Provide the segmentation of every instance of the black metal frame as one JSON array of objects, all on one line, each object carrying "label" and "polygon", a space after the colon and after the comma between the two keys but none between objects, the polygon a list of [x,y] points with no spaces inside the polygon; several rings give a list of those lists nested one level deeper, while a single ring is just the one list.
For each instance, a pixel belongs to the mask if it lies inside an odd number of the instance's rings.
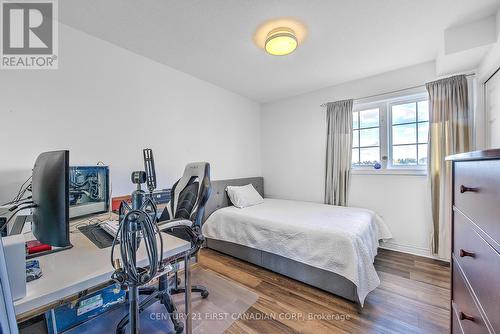
[{"label": "black metal frame", "polygon": [[[170,318],[174,326],[176,333],[182,333],[184,329],[184,325],[179,319],[177,308],[173,302],[169,292],[169,282],[168,273],[167,273],[159,277],[158,288],[154,287],[145,287],[138,289],[136,293],[132,290],[129,290],[129,305],[138,305],[137,309],[129,310],[130,314],[133,314],[137,317],[149,307],[158,301],[165,306],[166,310],[170,314]],[[129,322],[129,316],[125,315],[118,324],[116,332],[117,334],[121,334],[125,333],[125,328]],[[148,295],[145,299],[139,303],[135,304],[140,295]],[[135,326],[138,331],[137,324],[139,323],[131,323],[131,326]],[[135,317],[131,317],[132,321]],[[176,280],[177,278],[177,272],[176,274]]]},{"label": "black metal frame", "polygon": [[[124,334],[126,326],[130,323],[130,333],[138,334],[139,328],[139,314],[157,301],[163,304],[169,313],[176,332],[180,333],[184,331],[184,325],[179,319],[177,310],[171,298],[173,294],[185,293],[186,313],[186,332],[191,333],[190,307],[191,303],[191,292],[199,292],[203,298],[207,298],[209,294],[208,290],[202,286],[191,286],[190,271],[190,259],[196,255],[204,241],[200,228],[205,206],[210,194],[210,165],[206,163],[193,163],[187,165],[182,178],[172,187],[173,201],[176,195],[175,188],[185,178],[198,177],[199,187],[195,209],[191,214],[190,220],[184,219],[175,219],[175,209],[172,203],[173,219],[158,222],[159,229],[164,233],[169,229],[176,227],[184,228],[191,242],[191,249],[183,254],[185,267],[184,271],[185,275],[184,288],[179,287],[179,278],[176,270],[174,276],[173,288],[170,287],[168,273],[164,273],[159,278],[158,288],[154,287],[140,288],[136,285],[129,285],[129,314],[122,319],[117,326],[116,334]],[[152,160],[152,154],[144,150],[145,169],[150,172],[154,170],[154,166],[148,166],[148,159]],[[133,193],[133,207],[140,205],[143,193],[137,194],[140,189],[140,185],[137,191]],[[169,259],[164,259],[163,264],[181,261],[181,254]],[[154,190],[155,179],[154,175],[148,181],[149,191]],[[143,301],[139,302],[139,295],[148,295]],[[198,175],[200,168],[203,173]]]}]

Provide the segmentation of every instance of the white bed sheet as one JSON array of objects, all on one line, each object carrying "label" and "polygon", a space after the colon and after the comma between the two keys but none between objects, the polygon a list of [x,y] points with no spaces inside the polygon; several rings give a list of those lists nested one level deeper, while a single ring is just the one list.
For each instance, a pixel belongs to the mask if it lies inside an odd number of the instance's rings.
[{"label": "white bed sheet", "polygon": [[276,254],[303,263],[338,274],[352,281],[356,286],[360,304],[363,305],[366,295],[379,285],[380,281],[373,264],[380,239],[389,239],[393,236],[381,218],[371,210],[298,201],[271,199],[266,198],[264,203],[242,209],[232,206],[220,209],[211,214],[202,227],[202,231],[205,237],[234,243]]}]

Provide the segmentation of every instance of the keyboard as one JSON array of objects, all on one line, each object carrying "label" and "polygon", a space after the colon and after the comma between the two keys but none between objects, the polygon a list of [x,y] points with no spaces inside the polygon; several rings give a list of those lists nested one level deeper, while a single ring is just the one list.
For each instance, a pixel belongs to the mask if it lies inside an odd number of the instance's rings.
[{"label": "keyboard", "polygon": [[101,222],[99,226],[106,232],[114,238],[117,235],[119,226],[119,222],[116,220],[111,220],[109,221]]}]

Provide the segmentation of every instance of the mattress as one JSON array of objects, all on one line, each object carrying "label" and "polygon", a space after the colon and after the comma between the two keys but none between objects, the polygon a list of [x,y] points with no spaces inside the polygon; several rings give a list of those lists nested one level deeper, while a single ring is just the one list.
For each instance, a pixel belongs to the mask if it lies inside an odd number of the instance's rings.
[{"label": "mattress", "polygon": [[272,199],[266,199],[264,203],[242,209],[231,206],[219,209],[212,213],[203,225],[202,232],[207,238],[230,242],[265,251],[341,275],[356,285],[360,304],[363,305],[366,295],[381,283],[373,265],[380,239],[385,241],[393,236],[381,218],[371,210],[348,207],[342,207],[308,202]]}]

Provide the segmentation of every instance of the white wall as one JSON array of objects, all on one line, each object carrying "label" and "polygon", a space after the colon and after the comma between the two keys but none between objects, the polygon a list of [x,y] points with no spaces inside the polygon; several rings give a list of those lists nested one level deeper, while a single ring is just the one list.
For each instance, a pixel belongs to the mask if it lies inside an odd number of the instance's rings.
[{"label": "white wall", "polygon": [[[435,63],[431,62],[327,88],[310,93],[263,105],[261,116],[263,175],[265,179],[265,196],[319,202],[323,202],[324,189],[326,135],[325,109],[320,107],[320,103],[350,98],[358,98],[414,86],[436,79]],[[430,197],[427,191],[427,176],[403,175],[353,175],[350,196],[350,205],[372,209],[382,216],[395,236],[386,247],[424,255],[430,255],[431,218],[430,213]]]},{"label": "white wall", "polygon": [[[487,131],[486,138],[488,148],[500,148],[500,73],[497,72],[494,76],[489,79],[487,83],[482,87],[484,90],[484,100],[485,116],[487,121],[487,125],[486,127]],[[500,61],[498,65],[500,67]]]},{"label": "white wall", "polygon": [[[494,79],[488,84],[490,89],[490,95],[494,100],[485,101],[484,83],[500,66],[500,42],[498,39],[481,62],[478,68],[478,90],[479,110],[481,113],[481,121],[478,125],[484,128],[484,148],[500,148],[500,98],[500,92],[498,86],[500,75],[499,73],[496,74]],[[497,32],[497,36],[500,36],[500,10],[496,14]],[[495,90],[493,86],[497,87]]]},{"label": "white wall", "polygon": [[71,164],[94,164],[100,160],[111,166],[113,193],[117,195],[130,193],[133,188],[130,181],[130,171],[142,169],[142,148],[150,147],[154,150],[159,187],[167,187],[180,177],[187,162],[204,160],[211,163],[212,178],[217,179],[261,175],[260,148],[260,105],[248,99],[73,29],[60,24],[60,61],[58,70],[21,71],[15,70],[0,72],[0,203],[11,198],[22,182],[29,174],[37,155],[44,150],[69,149]]},{"label": "white wall", "polygon": [[[0,71],[0,78],[0,154],[0,203],[9,200],[27,176],[37,155],[44,150],[70,149],[72,164],[93,164],[100,160],[111,166],[114,195],[127,194],[133,189],[128,178],[132,170],[142,169],[142,148],[150,147],[154,150],[160,187],[168,187],[179,177],[186,162],[200,160],[211,161],[213,179],[231,178],[260,175],[265,176],[266,196],[320,202],[324,195],[325,110],[319,106],[323,102],[367,96],[417,85],[436,79],[435,63],[431,62],[335,86],[260,106],[253,101],[68,27],[60,24],[60,69],[53,71]],[[352,176],[350,205],[373,209],[384,218],[395,236],[386,247],[429,256],[431,225],[426,177],[411,175],[357,175]]]}]

